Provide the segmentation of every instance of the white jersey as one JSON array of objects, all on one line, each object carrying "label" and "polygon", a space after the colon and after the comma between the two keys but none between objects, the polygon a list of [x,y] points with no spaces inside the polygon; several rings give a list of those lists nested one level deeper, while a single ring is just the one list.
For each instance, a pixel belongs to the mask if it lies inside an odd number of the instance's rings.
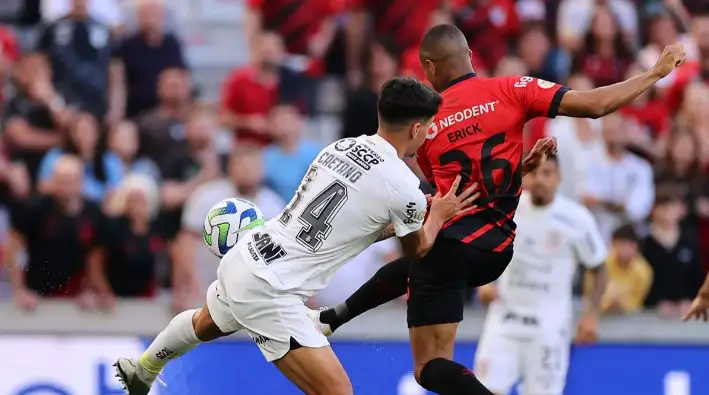
[{"label": "white jersey", "polygon": [[491,306],[488,319],[500,320],[500,324],[517,322],[531,324],[536,327],[547,326],[562,328],[571,323],[573,305],[572,290],[577,262],[587,268],[594,268],[603,264],[607,256],[607,249],[592,215],[585,207],[559,194],[555,198],[549,205],[541,207],[532,205],[529,193],[523,191],[515,217],[517,226],[513,257],[509,266],[497,282],[499,297]]},{"label": "white jersey", "polygon": [[419,180],[398,156],[394,146],[377,135],[338,140],[321,151],[311,165],[294,197],[281,214],[248,234],[235,247],[246,259],[253,273],[269,283],[276,289],[309,297],[326,286],[335,272],[343,265],[375,242],[388,225],[392,223],[398,238],[421,229],[426,209],[426,200],[419,188]]}]

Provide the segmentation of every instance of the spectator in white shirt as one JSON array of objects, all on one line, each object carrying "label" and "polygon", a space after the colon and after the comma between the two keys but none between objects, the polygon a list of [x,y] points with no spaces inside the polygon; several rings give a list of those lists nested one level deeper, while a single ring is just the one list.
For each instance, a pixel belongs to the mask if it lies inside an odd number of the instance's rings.
[{"label": "spectator in white shirt", "polygon": [[[560,3],[557,15],[557,37],[561,47],[571,52],[575,52],[582,49],[584,38],[591,27],[591,23],[594,15],[594,10],[598,2],[595,0],[564,0]],[[616,18],[626,40],[630,44],[635,43],[638,38],[638,16],[636,8],[632,1],[628,0],[607,0],[607,5]]]},{"label": "spectator in white shirt", "polygon": [[176,289],[173,293],[175,308],[191,305],[193,296],[202,297],[203,291],[216,277],[216,267],[220,260],[212,254],[202,239],[203,225],[205,217],[212,206],[222,199],[236,197],[247,199],[260,208],[266,219],[276,217],[285,206],[285,202],[273,191],[263,185],[262,150],[248,146],[237,146],[229,159],[226,179],[216,180],[203,185],[192,192],[185,205],[176,244],[180,250],[175,256],[174,266],[181,269],[181,273],[186,273],[186,277],[181,283],[186,284],[184,292]]},{"label": "spectator in white shirt", "polygon": [[[588,173],[592,171],[591,160],[604,154],[605,148],[601,134],[601,120],[595,119],[560,117],[547,122],[546,134],[557,138],[559,150],[557,155],[562,176],[558,191],[563,195],[578,202],[586,188]],[[568,88],[576,90],[590,90],[595,87],[589,78],[580,74],[576,74],[569,77],[568,82]]]},{"label": "spectator in white shirt", "polygon": [[625,119],[617,114],[611,114],[602,119],[602,129],[606,147],[605,155],[592,163],[593,170],[588,173],[586,189],[582,199],[583,203],[592,210],[603,236],[609,241],[613,230],[625,223],[639,224],[648,217],[654,201],[654,185],[652,168],[648,162],[626,150],[628,142],[628,131],[625,124]]},{"label": "spectator in white shirt", "polygon": [[89,16],[98,21],[106,24],[113,28],[121,26],[123,22],[123,14],[121,6],[117,0],[42,0],[41,5],[41,14],[45,22],[53,22],[69,14],[74,3],[84,3],[88,6]]}]

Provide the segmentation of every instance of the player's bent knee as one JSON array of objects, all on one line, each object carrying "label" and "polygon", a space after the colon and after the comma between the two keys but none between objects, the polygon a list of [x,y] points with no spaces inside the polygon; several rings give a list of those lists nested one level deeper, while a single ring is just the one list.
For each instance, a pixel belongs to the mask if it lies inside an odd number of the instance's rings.
[{"label": "player's bent knee", "polygon": [[216,324],[210,314],[208,307],[205,305],[194,314],[192,320],[196,337],[203,342],[208,342],[227,335],[228,334],[222,332]]}]

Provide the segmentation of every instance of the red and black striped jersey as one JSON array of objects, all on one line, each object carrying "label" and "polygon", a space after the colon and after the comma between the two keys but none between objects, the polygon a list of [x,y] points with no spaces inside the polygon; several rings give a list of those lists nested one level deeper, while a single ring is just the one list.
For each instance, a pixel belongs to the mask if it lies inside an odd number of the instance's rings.
[{"label": "red and black striped jersey", "polygon": [[460,191],[477,181],[482,194],[477,203],[479,207],[470,213],[454,218],[445,225],[441,233],[445,237],[454,238],[486,250],[502,251],[510,247],[514,238],[516,226],[513,220],[522,187],[523,126],[528,120],[538,117],[555,117],[564,94],[569,90],[565,87],[546,81],[530,77],[480,78],[471,73],[455,80],[442,92],[443,105],[430,126],[426,141],[418,152],[418,162],[424,174],[440,193],[447,193],[456,177],[461,174]]}]

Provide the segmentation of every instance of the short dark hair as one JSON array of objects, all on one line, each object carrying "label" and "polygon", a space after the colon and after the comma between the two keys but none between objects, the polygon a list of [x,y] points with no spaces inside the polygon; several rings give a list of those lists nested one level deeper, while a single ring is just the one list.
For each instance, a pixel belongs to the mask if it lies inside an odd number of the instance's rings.
[{"label": "short dark hair", "polygon": [[612,241],[627,241],[637,243],[639,242],[639,237],[635,229],[632,224],[626,224],[619,227],[613,232],[612,237]]},{"label": "short dark hair", "polygon": [[457,26],[450,24],[440,24],[432,27],[425,33],[420,45],[420,53],[431,55],[440,49],[442,42],[447,41],[464,43],[468,44],[464,34]]},{"label": "short dark hair", "polygon": [[397,77],[386,82],[382,88],[381,94],[377,105],[380,118],[382,122],[390,124],[406,124],[418,120],[424,120],[432,117],[437,113],[442,102],[442,98],[439,94],[415,79],[407,77]]}]

